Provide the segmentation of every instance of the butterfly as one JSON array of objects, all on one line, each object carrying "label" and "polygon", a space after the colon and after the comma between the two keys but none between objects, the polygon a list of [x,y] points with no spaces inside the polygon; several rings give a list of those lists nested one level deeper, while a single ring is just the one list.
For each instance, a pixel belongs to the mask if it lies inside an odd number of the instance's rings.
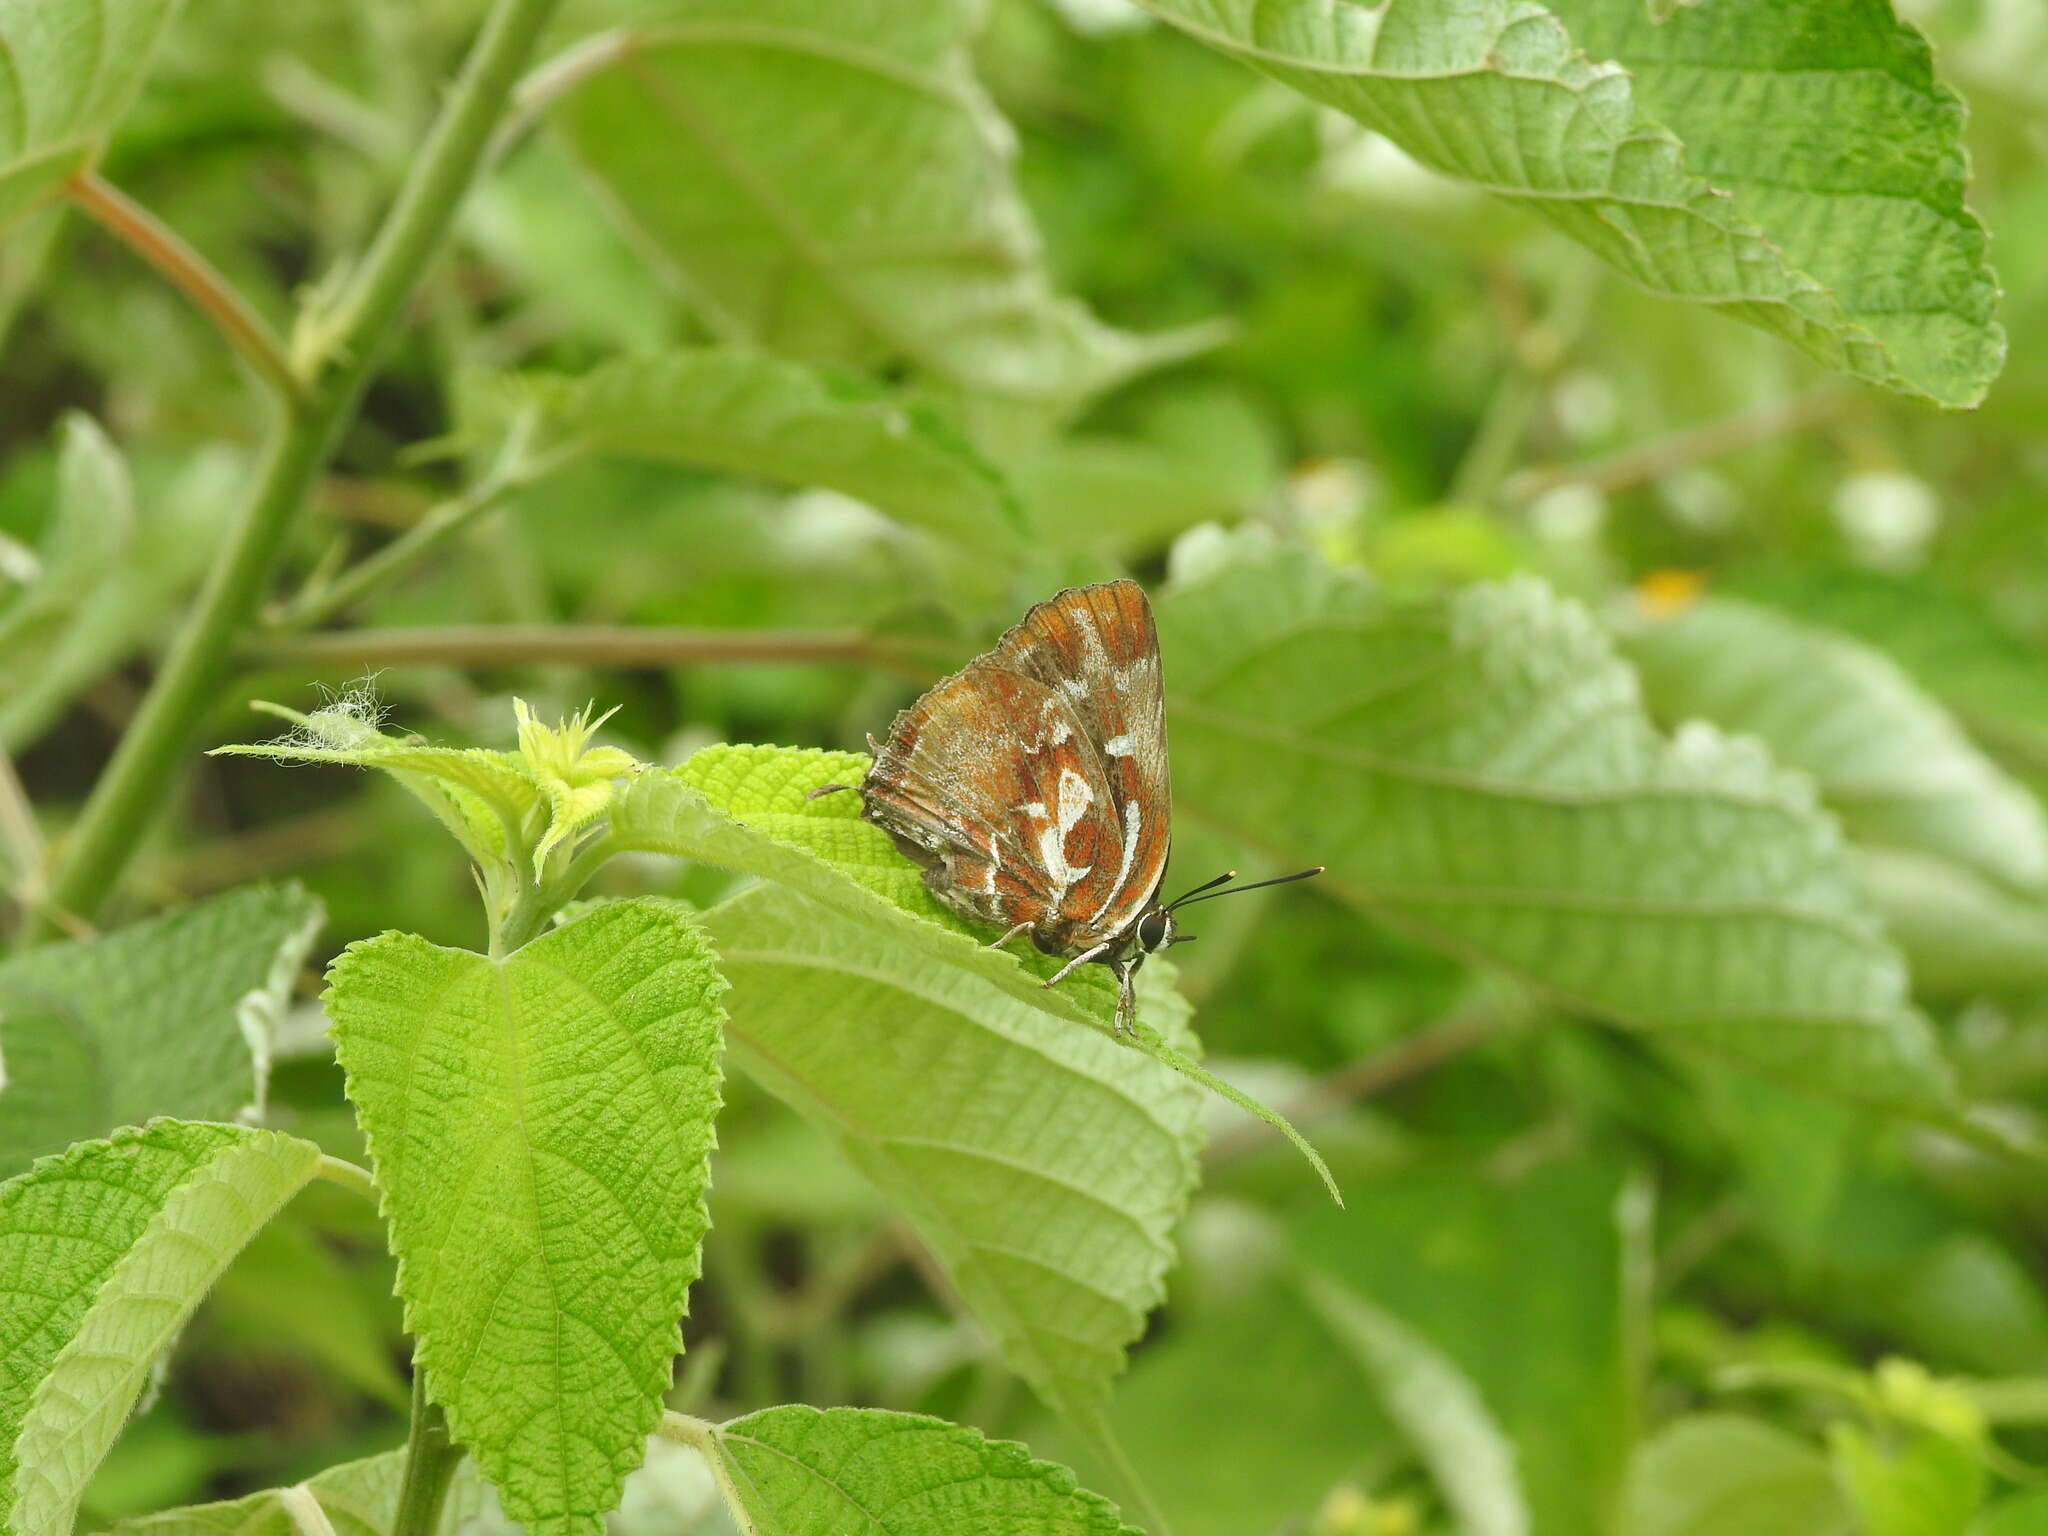
[{"label": "butterfly", "polygon": [[[896,717],[885,742],[868,738],[874,760],[860,787],[864,819],[881,828],[924,872],[924,884],[941,903],[970,920],[1002,929],[991,948],[1027,934],[1037,949],[1068,961],[1044,983],[1051,987],[1086,962],[1109,966],[1119,983],[1116,1032],[1135,1032],[1134,975],[1147,956],[1194,936],[1179,933],[1175,912],[1190,903],[1314,876],[1321,868],[1220,890],[1236,877],[1229,871],[1169,902],[1159,901],[1171,849],[1171,797],[1161,665],[1151,608],[1139,584],[1120,579],[1062,591],[1034,607],[987,652],[936,685]],[[852,787],[828,784],[813,796]]]}]

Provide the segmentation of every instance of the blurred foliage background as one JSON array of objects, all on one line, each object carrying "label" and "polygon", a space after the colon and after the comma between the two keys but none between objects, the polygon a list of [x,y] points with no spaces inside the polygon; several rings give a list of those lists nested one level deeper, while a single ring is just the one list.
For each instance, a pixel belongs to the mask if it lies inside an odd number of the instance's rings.
[{"label": "blurred foliage background", "polygon": [[[2011,356],[1980,409],[1949,413],[1833,377],[1772,337],[1637,291],[1546,225],[1419,167],[1386,140],[1109,0],[996,0],[973,62],[1016,137],[1015,177],[1054,286],[1130,335],[1179,340],[1081,409],[970,422],[1037,532],[1022,562],[986,561],[834,495],[637,458],[588,459],[525,489],[357,611],[353,638],[258,636],[206,727],[210,743],[251,738],[251,697],[299,704],[370,672],[394,722],[441,739],[507,745],[515,690],[546,713],[618,703],[609,737],[656,762],[717,740],[855,747],[934,676],[1059,585],[1125,570],[1159,581],[1176,538],[1203,523],[1256,524],[1407,595],[1531,571],[1617,621],[1729,594],[1884,652],[2033,795],[2048,778],[2048,431],[2048,24],[2032,0],[1918,0],[1907,9],[1970,110],[1971,204],[1992,232]],[[1352,1197],[1338,1213],[1262,1127],[1220,1108],[1168,1298],[1115,1400],[1117,1430],[1185,1536],[1453,1529],[1457,1481],[1379,1372],[1353,1364],[1342,1318],[1300,1278],[1303,1259],[1339,1276],[1461,1371],[1511,1438],[1536,1532],[2048,1531],[2048,1194],[2038,1173],[1932,1132],[1677,1063],[1408,939],[1307,888],[1213,909],[1182,971],[1211,1059],[1305,1122]],[[135,495],[119,558],[76,595],[78,624],[6,681],[0,740],[53,833],[83,798],[220,538],[261,422],[251,390],[205,321],[103,231],[52,208],[0,243],[0,534],[38,548],[60,499],[59,439],[82,411],[125,453]],[[103,167],[275,316],[333,267],[392,184],[482,10],[473,0],[310,6],[192,0]],[[582,370],[615,355],[727,338],[571,151],[598,126],[512,134],[295,537],[297,579],[384,543],[487,471],[496,435],[479,370]],[[1025,1440],[1114,1491],[934,1288],[901,1224],[791,1113],[739,1079],[721,1129],[709,1273],[692,1297],[689,1400],[735,1411],[791,1399],[925,1409]],[[94,1485],[94,1522],[287,1481],[402,1438],[405,1354],[382,1241],[367,1208],[321,1186],[247,1251],[179,1346],[175,1370]],[[483,935],[468,871],[402,792],[370,775],[218,759],[195,762],[127,884],[130,915],[266,876],[302,880],[329,908],[321,955],[388,927],[473,946]],[[1917,940],[1923,995],[1974,1094],[2025,1126],[2048,1104],[2048,921],[2026,915],[1988,959],[1954,931]],[[509,624],[893,636],[901,651],[744,660],[438,658],[420,628]],[[279,1050],[275,1118],[343,1154],[356,1150],[309,980]],[[637,1491],[621,1523],[685,1530],[711,1502],[692,1465]],[[608,887],[717,898],[728,877],[650,860],[607,870]],[[1675,664],[1666,689],[1654,644],[1641,656],[1653,711],[1670,720],[1710,710]],[[1236,852],[1191,828],[1176,867],[1192,881]]]}]

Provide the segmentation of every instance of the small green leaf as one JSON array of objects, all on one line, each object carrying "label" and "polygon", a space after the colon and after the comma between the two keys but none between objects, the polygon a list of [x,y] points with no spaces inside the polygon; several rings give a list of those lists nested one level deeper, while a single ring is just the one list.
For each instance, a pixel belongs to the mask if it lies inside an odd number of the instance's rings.
[{"label": "small green leaf", "polygon": [[1140,0],[1187,33],[1379,131],[1434,169],[1482,187],[1550,221],[1650,291],[1710,306],[1770,331],[1840,371],[1951,406],[1975,404],[1998,371],[2005,350],[1983,228],[1964,206],[1963,105],[1934,78],[1927,44],[1881,0],[1713,0],[1655,20],[1638,0],[1419,0],[1374,9],[1333,0]]},{"label": "small green leaf", "polygon": [[1815,1447],[1772,1425],[1733,1414],[1700,1414],[1671,1421],[1638,1448],[1628,1476],[1623,1529],[1637,1536],[1850,1536],[1851,1518],[1825,1458]]},{"label": "small green leaf", "polygon": [[313,1172],[320,1149],[295,1137],[231,1126],[160,1120],[106,1140],[81,1143],[0,1186],[0,1293],[10,1304],[0,1311],[0,1526],[14,1536],[69,1536],[84,1488],[142,1391],[152,1365],[232,1258]]},{"label": "small green leaf", "polygon": [[55,515],[38,557],[38,574],[9,602],[0,605],[0,692],[12,692],[38,670],[97,585],[128,554],[135,532],[135,496],[124,458],[93,419],[75,411],[65,416],[59,453],[59,487]]},{"label": "small green leaf", "polygon": [[1303,1276],[1303,1292],[1311,1307],[1377,1387],[1388,1410],[1426,1464],[1465,1536],[1525,1536],[1531,1526],[1515,1466],[1515,1453],[1468,1377],[1399,1319],[1324,1274],[1312,1271]]},{"label": "small green leaf", "polygon": [[319,903],[297,887],[247,887],[95,940],[50,944],[0,963],[0,1177],[20,1170],[35,1157],[160,1115],[227,1120],[262,1108],[268,1075],[270,1030],[324,917]]},{"label": "small green leaf", "polygon": [[1158,604],[1179,813],[1291,861],[1329,864],[1323,887],[1456,954],[1501,966],[1583,1009],[1841,1097],[1922,1110],[1946,1106],[1951,1082],[1927,1023],[1907,1002],[1905,966],[1886,939],[1837,832],[1805,782],[1776,770],[1757,748],[1694,725],[1662,741],[1640,707],[1635,678],[1587,613],[1530,579],[1470,589],[1440,603],[1393,604],[1356,577],[1248,535],[1184,542],[1179,564],[1194,573]]},{"label": "small green leaf", "polygon": [[497,961],[395,932],[352,946],[331,971],[327,1003],[350,1096],[360,1111],[400,1268],[399,1288],[432,1396],[499,1492],[507,1512],[537,1536],[595,1533],[642,1454],[680,1345],[676,1326],[700,1263],[710,1148],[720,1099],[721,979],[703,935],[677,903],[648,897],[604,905]]},{"label": "small green leaf", "polygon": [[[334,1536],[388,1536],[398,1508],[406,1456],[402,1449],[332,1466],[290,1489],[267,1489],[238,1498],[166,1510],[114,1522],[101,1536],[309,1536],[291,1508],[294,1497],[310,1496],[333,1527]],[[517,1528],[504,1518],[471,1459],[463,1457],[452,1474],[436,1530],[449,1536],[515,1536]]]},{"label": "small green leaf", "polygon": [[724,471],[796,487],[819,486],[856,498],[899,520],[978,549],[1015,547],[1022,529],[1021,514],[999,476],[931,406],[878,389],[854,376],[734,350],[706,348],[616,358],[581,376],[520,375],[483,377],[471,391],[487,416],[532,421],[531,457],[550,468],[590,455],[640,458]]},{"label": "small green leaf", "polygon": [[92,168],[139,87],[157,43],[179,9],[179,0],[102,0],[84,20],[69,6],[36,4],[9,7],[0,22],[0,164],[0,227],[7,226],[60,192],[68,178]]},{"label": "small green leaf", "polygon": [[913,7],[820,7],[801,0],[712,0],[632,34],[618,58],[558,104],[552,119],[615,211],[673,273],[719,339],[813,362],[873,371],[903,363],[945,389],[1055,412],[1190,348],[1187,337],[1138,338],[1116,331],[1052,290],[1029,216],[1012,182],[1013,135],[975,78],[969,51],[983,9],[971,0],[941,0]]},{"label": "small green leaf", "polygon": [[1981,1503],[1987,1478],[1978,1449],[1941,1434],[1919,1433],[1892,1447],[1879,1446],[1865,1430],[1845,1422],[1833,1426],[1830,1439],[1836,1471],[1857,1513],[1859,1536],[1965,1536]]},{"label": "small green leaf", "polygon": [[[1515,1443],[1515,1468],[1535,1536],[1576,1536],[1602,1528],[1619,1486],[1633,1430],[1622,1327],[1621,1238],[1616,1199],[1622,1182],[1615,1169],[1588,1157],[1552,1163],[1509,1183],[1467,1167],[1409,1168],[1353,1191],[1351,1212],[1316,1211],[1295,1228],[1295,1252],[1304,1263],[1387,1314],[1476,1387],[1490,1416]],[[1412,1436],[1414,1424],[1390,1400],[1389,1405]]]},{"label": "small green leaf", "polygon": [[1105,1498],[1081,1488],[1070,1470],[1032,1457],[1025,1446],[989,1440],[973,1429],[920,1415],[859,1408],[820,1409],[793,1404],[757,1412],[718,1427],[705,1426],[707,1453],[722,1463],[727,1485],[761,1536],[962,1536],[968,1532],[1030,1533],[1034,1536],[1140,1536]]}]

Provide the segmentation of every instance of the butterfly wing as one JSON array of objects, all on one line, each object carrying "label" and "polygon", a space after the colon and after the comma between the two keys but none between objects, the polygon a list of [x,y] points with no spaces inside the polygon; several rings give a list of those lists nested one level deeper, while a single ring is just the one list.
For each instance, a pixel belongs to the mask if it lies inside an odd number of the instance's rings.
[{"label": "butterfly wing", "polygon": [[1119,581],[1066,591],[1037,606],[987,654],[935,687],[898,717],[863,787],[867,814],[927,869],[926,883],[940,899],[970,918],[1006,928],[1027,922],[1040,949],[1073,956],[1123,935],[1147,908],[1165,872],[1170,830],[1163,702],[1150,608],[1136,583]]},{"label": "butterfly wing", "polygon": [[1164,879],[1171,846],[1171,794],[1161,667],[1153,617],[1143,589],[1135,581],[1122,579],[1067,590],[1034,607],[998,644],[987,660],[1033,677],[1065,699],[1099,763],[1118,828],[1119,853],[1113,885],[1075,892],[1069,918],[1106,933],[1119,933],[1143,915]]},{"label": "butterfly wing", "polygon": [[907,854],[926,866],[926,884],[942,901],[974,920],[1006,927],[1028,922],[1040,947],[1056,953],[1079,953],[1081,932],[1063,918],[1077,890],[1087,888],[1106,858],[1113,868],[1119,850],[1110,792],[1064,699],[1035,679],[997,666],[985,657],[936,686],[898,716],[863,785],[866,817],[890,832]]}]

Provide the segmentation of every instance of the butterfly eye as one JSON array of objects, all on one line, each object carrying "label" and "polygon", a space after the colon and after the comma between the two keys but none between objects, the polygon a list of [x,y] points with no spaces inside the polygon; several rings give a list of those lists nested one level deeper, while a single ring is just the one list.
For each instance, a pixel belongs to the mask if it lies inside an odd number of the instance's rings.
[{"label": "butterfly eye", "polygon": [[1146,913],[1140,921],[1137,932],[1138,943],[1143,950],[1149,953],[1163,948],[1173,942],[1173,921],[1170,912],[1163,908]]}]

